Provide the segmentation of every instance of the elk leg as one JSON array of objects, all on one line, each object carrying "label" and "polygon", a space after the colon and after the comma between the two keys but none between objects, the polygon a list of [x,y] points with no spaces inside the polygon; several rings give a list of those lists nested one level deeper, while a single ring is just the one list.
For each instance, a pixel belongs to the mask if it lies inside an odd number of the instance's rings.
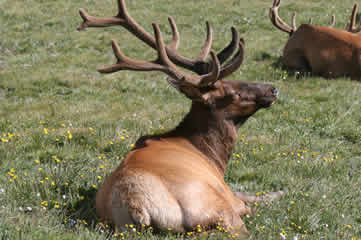
[{"label": "elk leg", "polygon": [[256,196],[258,195],[251,195],[246,193],[240,192],[234,192],[234,195],[239,199],[245,202],[251,202],[251,203],[255,202],[259,202],[267,200],[269,200],[271,201],[279,199],[281,196],[285,194],[285,191],[279,191],[277,192],[273,192],[262,195]]},{"label": "elk leg", "polygon": [[308,72],[312,72],[312,69],[308,61],[304,55],[299,51],[295,50],[290,52],[285,51],[282,61],[286,68],[299,71],[302,73]]},{"label": "elk leg", "polygon": [[239,215],[234,212],[230,213],[228,213],[223,216],[217,223],[217,225],[223,227],[225,231],[226,230],[231,233],[233,239],[236,238],[245,239],[249,237],[250,235],[242,219]]},{"label": "elk leg", "polygon": [[[258,195],[252,195],[242,192],[233,192],[236,198],[237,198],[245,203],[249,203],[262,202],[267,200],[270,201],[276,200],[280,198],[281,196],[285,194],[285,191],[280,191],[276,192],[272,192],[267,194],[256,196]],[[240,216],[247,215],[254,215],[256,211],[257,210],[253,207],[251,207],[246,205],[245,204],[244,209],[241,213],[240,211]]]}]

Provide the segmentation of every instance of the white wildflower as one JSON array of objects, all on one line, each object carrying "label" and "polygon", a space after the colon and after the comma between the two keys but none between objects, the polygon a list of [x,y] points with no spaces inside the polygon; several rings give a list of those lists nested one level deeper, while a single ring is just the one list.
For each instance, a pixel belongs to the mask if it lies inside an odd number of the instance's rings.
[{"label": "white wildflower", "polygon": [[282,233],[280,233],[281,239],[285,240],[286,238],[287,240],[286,236]]}]

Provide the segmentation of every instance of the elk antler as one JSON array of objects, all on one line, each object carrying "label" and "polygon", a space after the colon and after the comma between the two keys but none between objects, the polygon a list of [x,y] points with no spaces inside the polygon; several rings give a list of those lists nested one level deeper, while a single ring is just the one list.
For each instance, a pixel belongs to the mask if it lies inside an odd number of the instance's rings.
[{"label": "elk antler", "polygon": [[329,26],[330,27],[334,27],[335,25],[336,19],[335,15],[332,15],[331,22]]},{"label": "elk antler", "polygon": [[[217,56],[214,51],[210,50],[212,69],[210,73],[199,76],[200,75],[192,75],[181,71],[177,67],[169,58],[167,54],[167,50],[163,40],[162,35],[157,24],[152,24],[154,30],[156,45],[156,49],[158,53],[158,57],[157,60],[151,61],[145,61],[137,60],[127,57],[121,52],[117,44],[113,39],[112,44],[113,51],[117,61],[116,63],[110,66],[98,69],[99,72],[104,73],[111,73],[123,70],[146,71],[160,71],[165,73],[172,79],[172,83],[177,89],[177,85],[184,85],[191,86],[193,91],[198,88],[214,85],[219,78],[221,68]],[[184,93],[189,97],[193,98],[200,97],[199,90],[191,96],[189,92]],[[187,91],[182,88],[182,92]],[[237,63],[231,63],[232,65]]]},{"label": "elk antler", "polygon": [[[147,32],[129,15],[125,4],[125,0],[118,0],[118,14],[113,17],[103,17],[105,18],[90,16],[84,9],[80,9],[79,12],[84,22],[80,24],[77,29],[81,30],[88,27],[107,27],[117,25],[123,26],[125,28],[139,39],[154,49],[157,48],[155,38]],[[173,51],[178,47],[179,39],[179,35],[173,18],[169,17],[169,21],[173,32],[173,41],[165,47],[169,59],[177,65],[197,73],[201,75],[209,72],[212,68],[212,64],[204,61],[209,54],[212,42],[212,29],[208,22],[207,25],[207,37],[199,57],[194,60],[186,58]],[[229,45],[218,54],[218,58],[222,64],[231,56],[237,47],[239,42],[237,34],[234,34],[234,28],[232,28],[232,40]]]},{"label": "elk antler", "polygon": [[222,79],[226,77],[231,74],[238,69],[243,62],[244,58],[245,49],[244,48],[245,43],[243,39],[241,38],[239,42],[239,49],[237,53],[235,54],[231,60],[222,66],[222,70],[220,72],[219,79]]},{"label": "elk antler", "polygon": [[350,23],[346,25],[346,30],[352,33],[357,33],[361,31],[361,21],[360,19],[359,26],[356,27],[356,20],[358,8],[358,4],[356,2],[353,7],[352,13],[350,19]]},{"label": "elk antler", "polygon": [[[333,16],[332,14],[331,19],[331,21],[328,27],[332,28],[333,27],[334,27],[336,19],[334,14]],[[307,24],[312,24],[313,19],[311,18],[309,18],[309,23]]]},{"label": "elk antler", "polygon": [[273,1],[273,5],[270,9],[269,14],[270,19],[274,26],[275,26],[282,31],[283,31],[291,35],[297,30],[296,23],[296,13],[293,13],[292,16],[292,28],[281,19],[278,14],[278,8],[279,10],[281,0],[275,0]]}]

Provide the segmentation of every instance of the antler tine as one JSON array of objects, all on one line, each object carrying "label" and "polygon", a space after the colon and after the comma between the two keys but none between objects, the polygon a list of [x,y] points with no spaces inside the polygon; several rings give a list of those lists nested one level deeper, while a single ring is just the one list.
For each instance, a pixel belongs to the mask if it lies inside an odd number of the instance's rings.
[{"label": "antler tine", "polygon": [[[173,71],[172,67],[174,67],[172,62],[168,58],[167,53],[166,55],[165,45],[160,32],[159,28],[156,24],[152,24],[154,29],[156,37],[156,47],[158,54],[158,61],[143,61],[137,60],[127,57],[121,52],[119,47],[115,41],[116,40],[112,40],[112,48],[115,56],[117,60],[117,63],[112,65],[108,67],[105,67],[98,69],[99,72],[104,73],[112,73],[118,71],[124,70],[145,71],[161,71],[166,73],[172,77],[178,78],[177,71]],[[160,60],[161,64],[158,63]]]},{"label": "antler tine", "polygon": [[223,79],[228,76],[230,75],[240,67],[243,62],[244,58],[245,50],[245,43],[243,38],[241,38],[238,43],[239,47],[239,49],[235,55],[233,57],[226,65],[222,66],[221,73],[220,71],[219,79]]},{"label": "antler tine", "polygon": [[334,27],[335,26],[335,22],[336,20],[335,15],[332,15],[331,23],[330,23],[329,27]]},{"label": "antler tine", "polygon": [[208,74],[202,75],[199,82],[198,86],[202,87],[205,86],[213,85],[215,82],[219,80],[220,70],[221,72],[221,66],[216,54],[212,49],[210,52],[211,57],[212,71]]},{"label": "antler tine", "polygon": [[[211,47],[213,39],[213,31],[211,26],[209,22],[207,20],[206,24],[207,28],[207,36],[203,47],[200,54],[196,59],[195,61],[205,61],[205,60],[208,56],[211,49]],[[172,31],[173,35],[172,41],[167,46],[170,50],[174,51],[177,50],[179,43],[179,39],[180,39],[176,24],[174,20],[170,15],[168,18]]]},{"label": "antler tine", "polygon": [[115,25],[119,25],[123,24],[124,21],[121,19],[116,17],[100,18],[88,15],[85,10],[81,8],[80,10],[79,8],[79,13],[83,20],[83,21],[77,28],[78,31],[82,30],[88,27],[107,27]]},{"label": "antler tine", "polygon": [[293,28],[292,28],[281,19],[278,14],[278,8],[279,10],[281,0],[274,0],[273,2],[273,6],[270,8],[269,15],[270,18],[272,23],[279,29],[289,34],[290,35],[292,35],[295,30],[296,32],[296,28],[294,25]]},{"label": "antler tine", "polygon": [[[361,31],[361,18],[357,28],[356,27],[354,28],[353,33],[357,33]],[[355,17],[354,18],[356,23],[356,18],[357,14],[358,4],[357,3],[354,5],[357,5],[355,13]]]},{"label": "antler tine", "polygon": [[297,28],[296,25],[296,12],[293,12],[291,19],[292,21],[292,28],[294,32]]},{"label": "antler tine", "polygon": [[356,19],[356,14],[358,9],[358,5],[356,2],[353,7],[352,14],[351,12],[350,22],[347,26],[347,29],[346,30],[350,32],[352,32],[353,28],[354,30]]},{"label": "antler tine", "polygon": [[83,9],[78,10],[83,19],[83,23],[78,26],[76,30],[82,30],[89,27],[108,27],[116,25],[122,26],[132,33],[137,37],[143,41],[152,48],[156,49],[155,38],[147,32],[139,25],[134,21],[128,13],[125,3],[125,0],[118,0],[118,14],[113,17],[98,17],[91,16]]},{"label": "antler tine", "polygon": [[211,49],[211,47],[213,39],[213,30],[209,22],[207,20],[206,22],[207,32],[207,36],[203,47],[200,54],[196,59],[198,61],[205,61],[205,60],[208,56]]},{"label": "antler tine", "polygon": [[[335,26],[335,22],[336,20],[335,15],[332,15],[331,21],[329,27],[331,27],[331,28]],[[314,19],[310,18],[309,19],[309,23],[307,24],[312,24],[312,20]]]},{"label": "antler tine", "polygon": [[187,82],[195,86],[201,87],[210,85],[216,82],[218,78],[220,71],[220,64],[216,55],[214,51],[210,50],[212,61],[212,70],[210,73],[199,76],[196,76],[188,74],[179,70],[177,67],[168,57],[162,36],[158,24],[152,24],[155,34],[156,41],[157,43],[157,47],[159,58],[162,63],[167,66],[168,72],[165,72],[171,77],[178,80]]},{"label": "antler tine", "polygon": [[175,66],[169,59],[166,51],[166,47],[164,43],[162,35],[159,28],[158,24],[152,23],[154,24],[152,24],[155,36],[157,48],[158,56],[162,64],[163,64],[169,67],[175,67]]},{"label": "antler tine", "polygon": [[117,61],[116,63],[110,66],[106,67],[99,68],[98,71],[101,73],[106,73],[104,74],[112,73],[123,70],[145,71],[166,71],[165,67],[159,64],[155,63],[155,61],[151,62],[137,60],[130,58],[126,56],[121,52],[119,47],[115,40],[112,40],[112,48]]},{"label": "antler tine", "polygon": [[[222,50],[217,54],[217,57],[221,65],[233,54],[239,44],[239,34],[235,28],[233,27],[231,27],[232,37],[232,39],[230,43]],[[203,69],[203,72],[206,73],[210,71],[211,71],[212,67],[208,62],[200,61],[199,64],[199,68]]]},{"label": "antler tine", "polygon": [[154,61],[143,61],[137,60],[127,57],[121,52],[119,47],[115,41],[116,40],[112,40],[112,46],[114,54],[117,60],[117,63],[112,65],[108,67],[105,67],[98,69],[99,72],[104,73],[112,73],[118,71],[124,70],[145,71],[160,71],[164,72],[169,75],[173,78],[180,79],[181,74],[179,70],[175,66],[169,59],[166,52],[166,47],[159,29],[158,25],[152,24],[154,29],[155,35],[156,47],[158,54],[158,59]]},{"label": "antler tine", "polygon": [[179,44],[180,37],[176,24],[174,20],[170,15],[168,18],[168,20],[172,30],[173,35],[171,43],[168,44],[169,49],[176,50],[178,48]]},{"label": "antler tine", "polygon": [[221,64],[223,64],[233,53],[239,44],[239,34],[237,30],[233,27],[231,27],[232,35],[232,39],[229,45],[225,48],[219,53],[217,54],[217,58],[218,58]]},{"label": "antler tine", "polygon": [[125,2],[124,0],[117,0],[118,12],[117,17],[125,19],[129,18],[129,15],[126,7]]},{"label": "antler tine", "polygon": [[350,19],[350,23],[346,25],[346,30],[353,33],[357,33],[361,31],[361,20],[358,27],[355,27],[357,14],[358,9],[358,5],[356,2],[353,7],[353,8]]}]

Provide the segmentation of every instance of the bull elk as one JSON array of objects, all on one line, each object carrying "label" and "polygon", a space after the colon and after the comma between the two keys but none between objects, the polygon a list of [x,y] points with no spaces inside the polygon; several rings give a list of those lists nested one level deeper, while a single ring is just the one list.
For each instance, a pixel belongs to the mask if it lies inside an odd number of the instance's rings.
[{"label": "bull elk", "polygon": [[279,17],[278,12],[281,0],[274,0],[273,5],[270,9],[269,14],[272,24],[280,30],[289,34],[289,39],[284,48],[282,61],[286,68],[303,72],[311,72],[327,78],[334,78],[342,76],[348,76],[354,79],[360,80],[361,76],[361,35],[357,34],[361,31],[361,23],[356,28],[356,16],[358,5],[355,4],[352,12],[350,21],[345,30],[334,29],[335,19],[333,15],[331,25],[327,27],[311,25],[312,19],[309,24],[303,24],[296,28],[296,13],[292,14],[292,27],[287,24]]},{"label": "bull elk", "polygon": [[[198,224],[205,229],[214,229],[221,218],[224,225],[236,235],[243,236],[248,234],[241,217],[252,212],[246,202],[260,201],[264,197],[272,199],[281,195],[282,191],[277,192],[261,197],[238,192],[233,193],[224,180],[224,175],[236,138],[238,128],[259,109],[269,107],[275,102],[278,92],[273,86],[265,84],[247,83],[222,79],[238,69],[242,63],[244,55],[244,41],[240,39],[236,30],[232,28],[233,38],[229,45],[218,54],[211,50],[212,38],[212,27],[207,21],[207,36],[199,57],[194,60],[183,57],[176,51],[179,43],[179,33],[173,18],[169,17],[173,37],[169,44],[164,44],[158,24],[153,24],[154,37],[137,24],[128,13],[124,0],[118,0],[118,13],[115,17],[101,18],[88,15],[83,8],[79,10],[83,21],[78,30],[88,27],[105,27],[115,25],[121,25],[156,51],[158,56],[155,61],[142,61],[129,58],[122,53],[113,39],[112,46],[117,63],[97,70],[102,73],[112,73],[122,70],[145,71],[161,71],[169,76],[168,83],[193,101],[190,111],[175,129],[159,135],[143,136],[137,140],[134,147],[118,167],[105,181],[96,195],[96,210],[100,219],[121,229],[127,224],[152,226],[154,229],[163,230],[171,229],[177,232],[192,231]],[[188,69],[194,73],[183,72],[178,66]],[[206,61],[209,53],[211,57],[211,61]]]}]

